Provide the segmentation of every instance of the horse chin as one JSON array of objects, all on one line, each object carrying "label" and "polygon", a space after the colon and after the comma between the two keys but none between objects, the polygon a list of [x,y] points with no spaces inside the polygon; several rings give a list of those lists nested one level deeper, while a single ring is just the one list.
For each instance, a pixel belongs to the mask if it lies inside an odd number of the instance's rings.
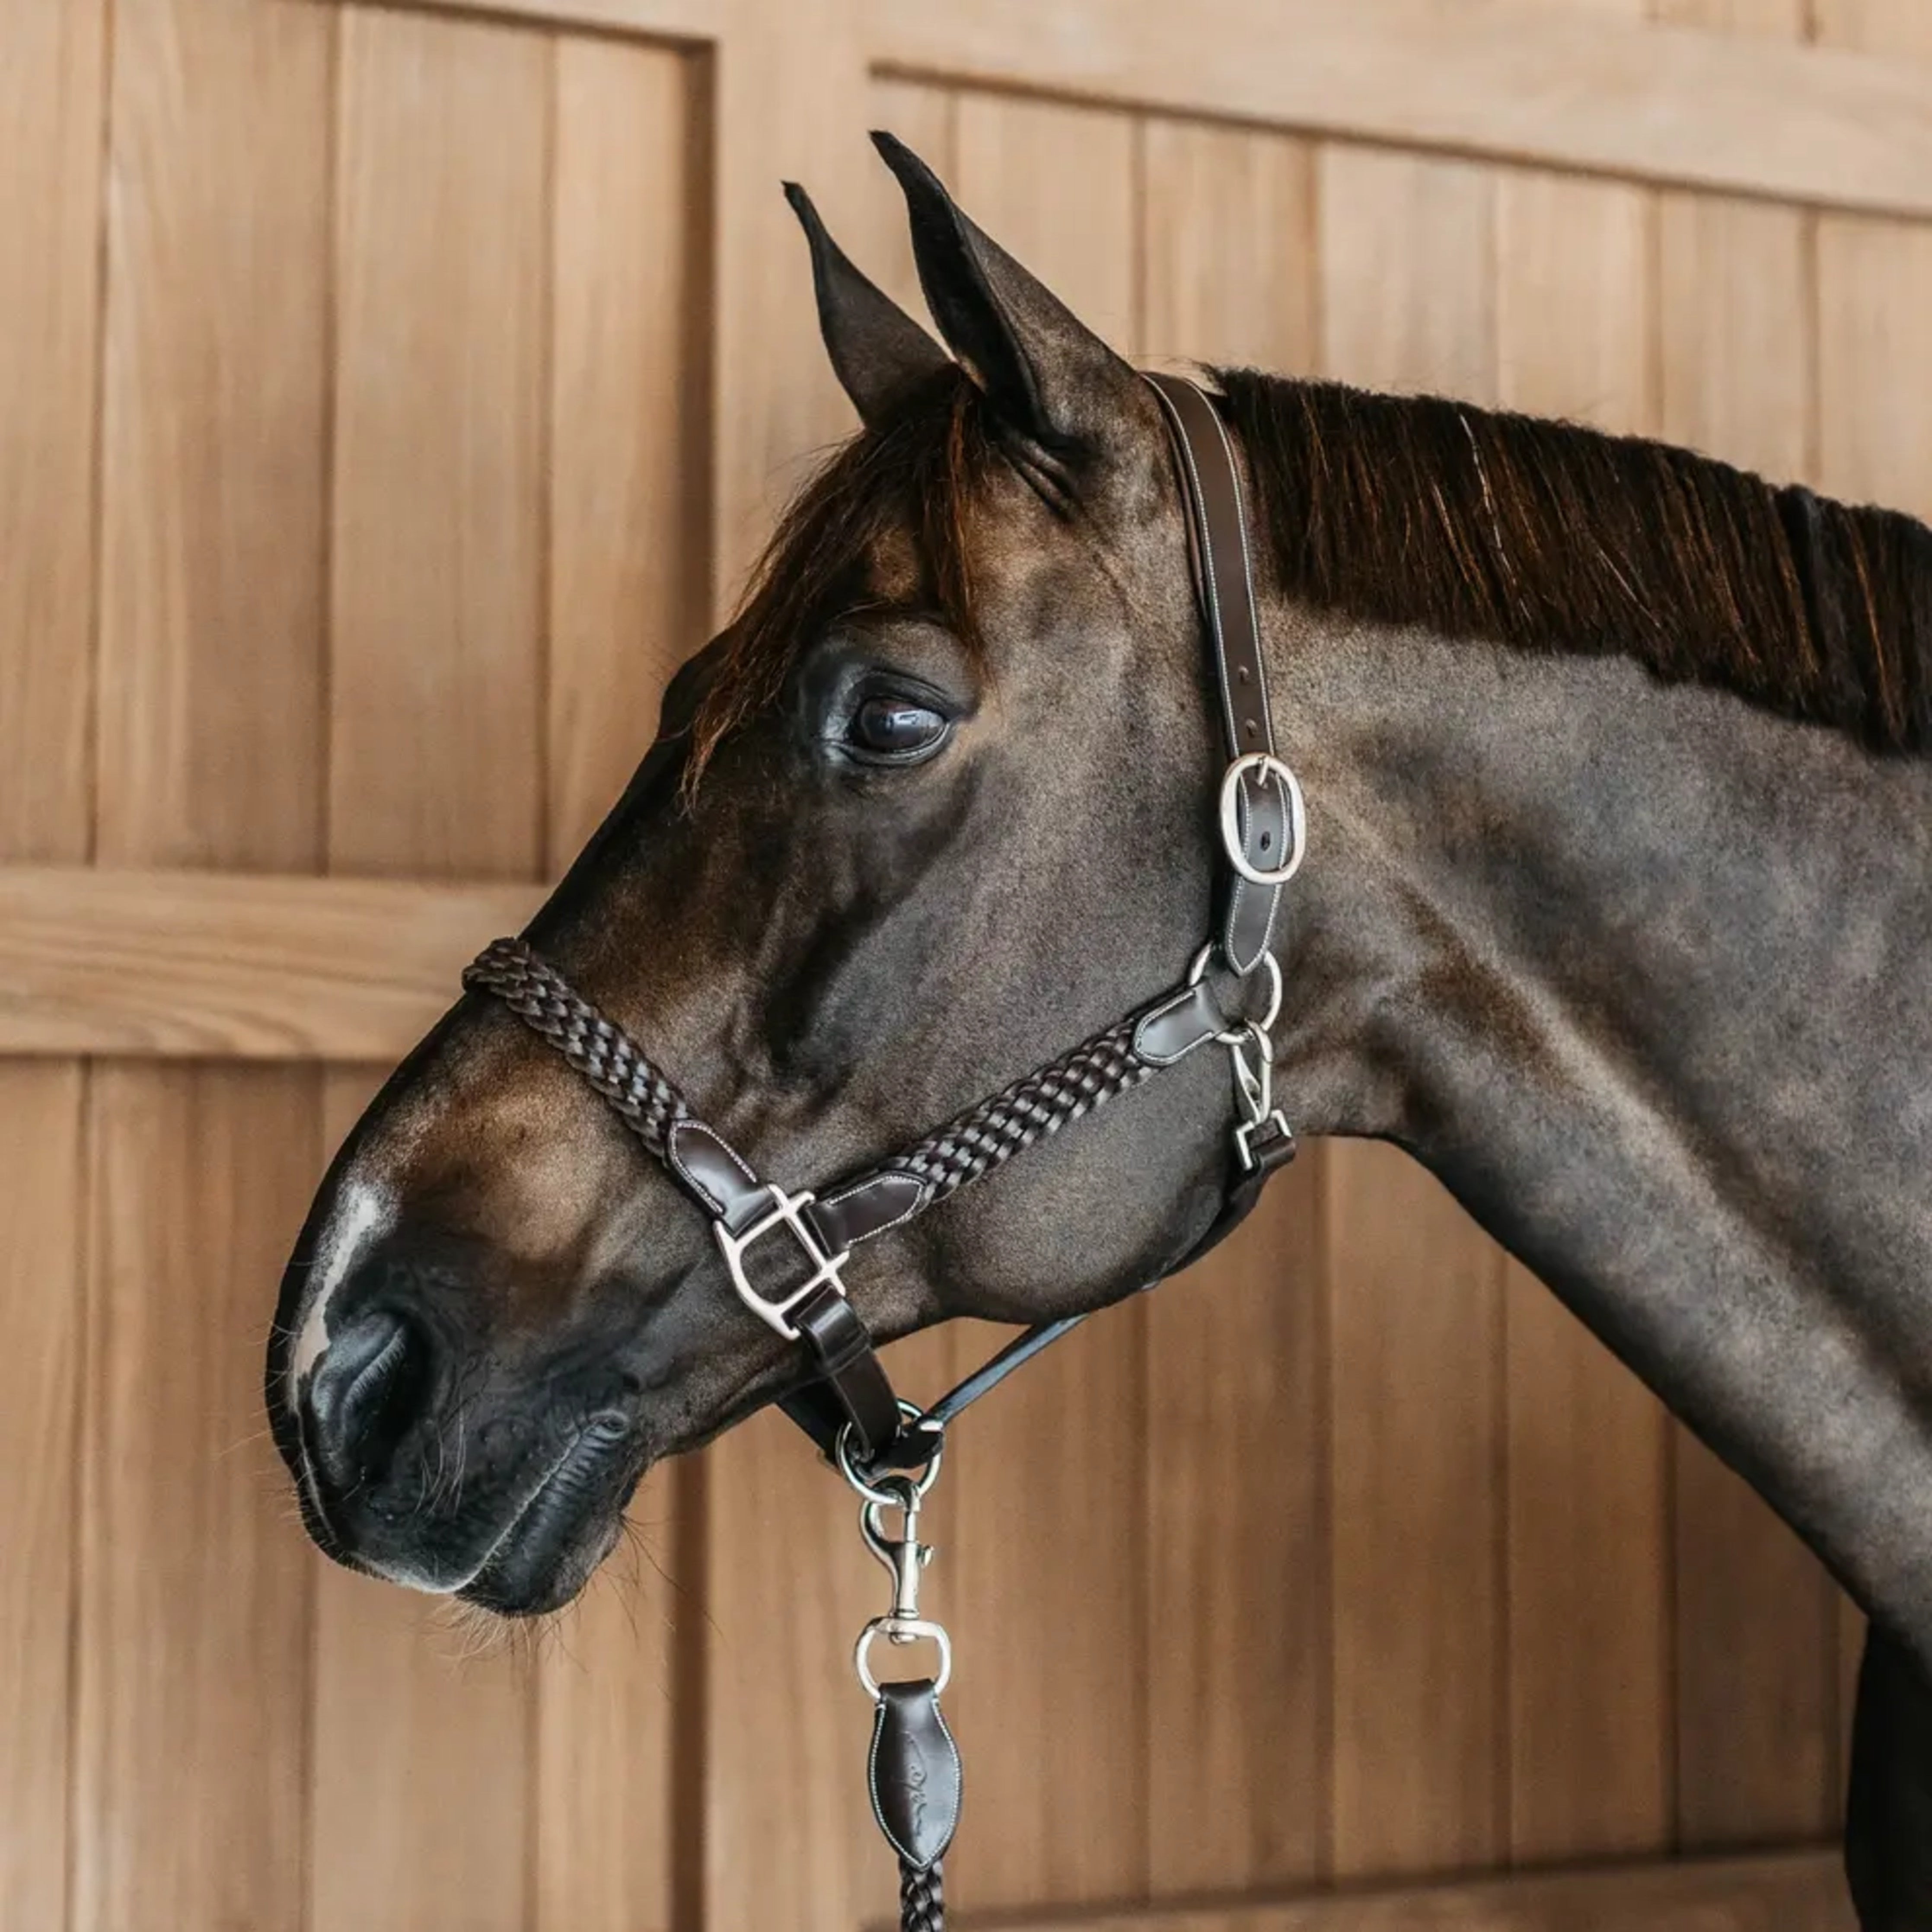
[{"label": "horse chin", "polygon": [[515,1618],[539,1616],[562,1608],[578,1594],[617,1541],[622,1530],[622,1512],[638,1478],[616,1480],[609,1454],[596,1445],[581,1445],[570,1453],[510,1524],[478,1570],[457,1594],[462,1600],[499,1616]]}]

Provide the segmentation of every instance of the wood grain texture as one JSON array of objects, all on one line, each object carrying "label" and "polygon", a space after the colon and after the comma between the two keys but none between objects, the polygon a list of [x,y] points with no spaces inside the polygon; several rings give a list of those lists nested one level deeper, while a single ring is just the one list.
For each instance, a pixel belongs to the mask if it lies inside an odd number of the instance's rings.
[{"label": "wood grain texture", "polygon": [[[330,22],[309,11],[208,0],[132,0],[117,10],[108,215],[99,682],[116,769],[102,783],[97,851],[109,863],[313,864],[320,827],[315,774],[322,543],[317,457],[328,263],[317,211],[325,190]],[[310,1568],[261,1425],[259,1381],[265,1319],[316,1166],[316,1082],[300,1070],[110,1066],[95,1070],[89,1094],[88,1332],[76,1706],[74,1924],[80,1931],[298,1922],[304,1870]],[[253,758],[242,748],[255,730],[286,757]]]},{"label": "wood grain texture", "polygon": [[[867,1813],[862,1768],[869,1718],[846,1662],[859,1626],[878,1610],[878,1571],[857,1541],[849,1498],[781,1417],[768,1414],[734,1431],[702,1457],[703,1760],[680,1764],[680,1776],[702,1780],[701,1909],[707,1924],[798,1926],[802,1932],[836,1932],[888,1918],[895,1894],[891,1858]],[[851,0],[812,0],[776,12],[751,0],[733,0],[728,39],[714,69],[712,177],[718,236],[712,277],[714,614],[727,610],[776,514],[814,456],[854,428],[851,410],[830,371],[814,324],[808,253],[777,186],[785,178],[807,183],[829,224],[858,255],[871,256],[854,223],[864,219],[875,161],[862,136],[869,117],[867,77]],[[928,1583],[943,1617],[950,1600],[951,1528],[943,1510],[934,1540],[948,1547]]]},{"label": "wood grain texture", "polygon": [[1319,340],[1316,161],[1312,146],[1294,137],[1151,118],[1142,128],[1140,272],[1143,352],[1148,361],[1210,361],[1255,366],[1291,376],[1313,373]]},{"label": "wood grain texture", "polygon": [[707,635],[708,375],[703,302],[707,226],[700,74],[685,57],[610,40],[570,38],[556,46],[549,496],[547,863],[558,874],[614,803],[654,734],[658,700],[671,674]]},{"label": "wood grain texture", "polygon": [[0,706],[0,850],[12,858],[71,859],[86,856],[91,834],[90,710],[95,566],[94,502],[100,314],[99,232],[105,64],[105,3],[13,8],[0,53],[0,130],[8,158],[0,193],[0,656],[5,682]]},{"label": "wood grain texture", "polygon": [[[930,333],[934,327],[922,292],[910,242],[906,203],[896,179],[881,164],[862,172],[854,230],[845,242],[868,275]],[[943,87],[914,81],[884,78],[874,80],[869,89],[868,119],[872,125],[898,135],[948,184],[956,180],[958,94]]]},{"label": "wood grain texture", "polygon": [[368,1062],[401,1056],[452,1001],[462,967],[490,938],[519,928],[538,903],[534,887],[296,878],[236,873],[0,866],[0,1054]]},{"label": "wood grain texture", "polygon": [[0,1067],[0,1221],[8,1236],[0,1255],[0,1313],[8,1338],[0,1378],[0,1680],[8,1686],[8,1713],[0,1744],[0,1923],[58,1929],[67,1924],[76,1541],[82,1493],[76,1450],[84,1306],[83,1069],[74,1064]]},{"label": "wood grain texture", "polygon": [[[1673,1432],[1677,1807],[1679,1840],[1689,1849],[1720,1849],[1822,1832],[1836,1810],[1835,1618],[1831,1588],[1816,1562],[1747,1487],[1684,1430]],[[1662,198],[1660,257],[1660,425],[1664,435],[1782,478],[1810,470],[1814,448],[1810,218],[1793,210],[1672,194]]]},{"label": "wood grain texture", "polygon": [[1526,8],[1520,0],[1203,0],[1184,9],[1078,0],[869,0],[870,50],[886,66],[902,72],[1516,161],[1849,208],[1922,216],[1932,211],[1932,94],[1923,69],[1840,50],[1800,49],[1766,35],[1733,38],[1607,19],[1594,8]]},{"label": "wood grain texture", "polygon": [[[1512,1263],[1504,1270],[1508,1376],[1511,1856],[1525,1862],[1664,1850],[1671,1837],[1666,1418],[1658,1405],[1526,1269]],[[1497,305],[1498,396],[1507,406],[1639,434],[1654,428],[1654,197],[1630,186],[1511,171],[1498,182]]]},{"label": "wood grain texture", "polygon": [[281,1069],[106,1067],[93,1074],[90,1300],[80,1664],[75,1720],[78,1767],[74,1925],[81,1932],[167,1932],[183,1926],[292,1926],[299,1924],[308,1842],[304,1792],[310,1696],[310,1561],[262,1422],[260,1390],[264,1330],[274,1285],[314,1182],[318,1159],[312,1079]]},{"label": "wood grain texture", "polygon": [[1506,1850],[1508,1801],[1504,1632],[1501,1256],[1424,1171],[1388,1148],[1339,1142],[1330,1151],[1327,1216],[1333,1414],[1334,1870],[1343,1876],[1473,1867],[1499,1862]]},{"label": "wood grain texture", "polygon": [[[607,39],[566,38],[556,46],[550,503],[548,868],[560,874],[614,800],[652,736],[662,686],[707,631],[708,398],[702,302],[707,233],[701,76],[682,56]],[[677,1574],[694,1554],[679,1510],[691,1472],[685,1466],[655,1473],[631,1510],[632,1540],[540,1648],[536,1665],[535,1932],[660,1932],[673,1922],[680,1874],[682,1798],[672,1752],[691,1742],[690,1704],[681,1720],[675,1692],[704,1633],[680,1606],[700,1580]]]},{"label": "wood grain texture", "polygon": [[[0,194],[0,853],[11,859],[75,860],[86,856],[91,838],[89,718],[96,545],[93,510],[99,315],[98,236],[105,73],[104,5],[14,9],[0,54],[0,126],[9,159]],[[84,1317],[84,1071],[76,1066],[0,1069],[0,1220],[8,1235],[0,1267],[0,1310],[9,1341],[0,1372],[0,1681],[10,1688],[8,1720],[0,1738],[0,1924],[61,1928],[67,1924],[74,1735],[71,1696],[81,1492],[76,1446]]]},{"label": "wood grain texture", "polygon": [[[1500,1255],[1420,1171],[1385,1148],[1340,1143],[1330,1152],[1328,1223],[1334,1476],[1333,1600],[1334,1702],[1334,1870],[1345,1876],[1431,1870],[1498,1859],[1506,1847],[1507,1754],[1503,1652],[1504,1524],[1498,1475],[1504,1454]],[[1433,389],[1485,402],[1496,394],[1494,173],[1466,164],[1326,146],[1320,153],[1323,372],[1375,388]]]},{"label": "wood grain texture", "polygon": [[[542,659],[551,238],[549,188],[555,102],[554,47],[547,36],[477,20],[352,10],[342,20],[337,194],[338,314],[328,858],[334,869],[526,879],[544,854]],[[422,1603],[331,1571],[318,1596],[314,1806],[318,1844],[366,1848],[366,1856],[319,1858],[311,1874],[310,1932],[409,1932],[430,1922],[520,1932],[530,1921],[532,1709],[530,1672],[504,1653],[453,1666],[451,1642],[434,1640]],[[332,1142],[362,1096],[344,1076],[331,1083]]]},{"label": "wood grain texture", "polygon": [[104,449],[102,636],[97,812],[99,851],[107,860],[308,869],[320,861],[322,836],[320,717],[323,664],[332,22],[310,8],[249,0],[135,0],[116,15],[113,218],[110,224]]},{"label": "wood grain texture", "polygon": [[1490,268],[1495,248],[1496,172],[1466,163],[1326,144],[1318,152],[1318,218],[1322,251],[1322,374],[1365,387],[1396,392],[1430,391],[1488,403],[1496,394],[1495,282]]},{"label": "wood grain texture", "polygon": [[[1322,1170],[1327,1150],[1307,1148],[1223,1250],[1147,1300],[1146,1465],[1148,1471],[1149,1884],[1156,1897],[1307,1882],[1324,1870],[1328,1837],[1328,1427]],[[1314,367],[1318,337],[1313,154],[1306,143],[1276,135],[1152,121],[1144,126],[1139,255],[1143,338],[1154,359],[1193,358],[1303,372]]]},{"label": "wood grain texture", "polygon": [[[1932,233],[1924,226],[1828,214],[1819,218],[1816,232],[1818,424],[1816,482],[1820,488],[1852,500],[1876,502],[1932,520],[1932,384],[1922,380],[1924,333],[1916,321],[1932,309]],[[1914,0],[1814,0],[1816,34],[1821,41],[1886,56],[1932,61],[1932,11]],[[1866,1620],[1855,1604],[1841,1597],[1838,1606],[1839,1731],[1841,1772],[1847,1768]]]},{"label": "wood grain texture", "polygon": [[520,878],[535,873],[540,856],[543,535],[551,50],[540,36],[478,22],[352,9],[343,16],[337,194],[338,300],[333,518],[329,859],[336,870]]},{"label": "wood grain texture", "polygon": [[[973,1660],[952,1696],[962,1748],[975,1767],[974,1832],[948,1870],[962,1910],[1142,1896],[1147,1884],[1146,1687],[1140,1670],[1121,1662],[1146,1654],[1144,1304],[1109,1311],[1031,1366],[975,1419],[972,1453],[947,1473],[948,1605]],[[1133,126],[1126,118],[1074,108],[967,95],[958,104],[956,190],[975,219],[1124,352],[1136,351]],[[1038,1592],[1042,1579],[1103,1575],[1109,1587],[1062,1595],[1054,1613],[1016,1627],[1012,1607]]]},{"label": "wood grain texture", "polygon": [[1835,1854],[1804,1852],[1748,1862],[1666,1864],[1479,1882],[1450,1883],[1424,1890],[1366,1894],[1166,1912],[1156,1911],[1011,1923],[1011,1932],[1856,1932]]}]

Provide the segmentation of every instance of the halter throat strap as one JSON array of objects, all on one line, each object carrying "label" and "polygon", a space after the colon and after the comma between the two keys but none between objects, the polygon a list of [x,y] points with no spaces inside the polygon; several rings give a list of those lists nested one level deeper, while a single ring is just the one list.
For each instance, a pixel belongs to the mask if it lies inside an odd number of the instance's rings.
[{"label": "halter throat strap", "polygon": [[[1197,1253],[1246,1214],[1268,1176],[1293,1156],[1294,1139],[1270,1095],[1271,1051],[1267,1033],[1280,1000],[1280,970],[1269,950],[1282,889],[1299,864],[1306,838],[1300,788],[1274,749],[1238,469],[1220,416],[1199,387],[1178,376],[1149,376],[1168,425],[1189,526],[1190,556],[1228,759],[1217,802],[1228,876],[1216,939],[1202,948],[1184,983],[876,1164],[817,1194],[772,1184],[696,1113],[666,1072],[522,938],[494,941],[464,973],[465,987],[496,996],[584,1078],[706,1216],[740,1300],[779,1335],[804,1345],[811,1376],[782,1406],[828,1455],[847,1430],[866,1466],[914,1468],[928,1461],[948,1420],[1081,1318],[1070,1318],[1033,1328],[926,1412],[897,1398],[841,1272],[853,1248],[910,1220],[1030,1146],[1213,1041],[1229,1048],[1242,1107],[1224,1208]],[[1264,968],[1271,981],[1267,1017],[1258,1023],[1224,1014],[1205,973],[1215,952],[1241,980]]]}]

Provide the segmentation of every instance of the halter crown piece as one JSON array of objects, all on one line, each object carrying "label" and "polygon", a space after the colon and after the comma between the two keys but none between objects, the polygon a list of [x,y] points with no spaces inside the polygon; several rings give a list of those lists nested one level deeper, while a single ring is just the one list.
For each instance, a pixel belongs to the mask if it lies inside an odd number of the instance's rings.
[{"label": "halter crown piece", "polygon": [[[1219,412],[1194,382],[1160,374],[1146,376],[1163,406],[1186,508],[1190,551],[1228,760],[1218,792],[1219,826],[1228,872],[1217,931],[1199,948],[1183,983],[880,1162],[814,1193],[761,1180],[628,1034],[602,1014],[522,939],[496,940],[465,971],[466,988],[495,995],[588,1081],[707,1217],[736,1295],[762,1322],[806,1349],[810,1376],[782,1405],[859,1492],[866,1543],[893,1577],[893,1606],[862,1634],[854,1662],[876,1709],[871,1765],[874,1814],[900,1858],[904,1924],[936,1932],[942,1914],[939,1864],[957,1819],[958,1761],[936,1701],[952,1667],[946,1634],[918,1614],[918,1577],[932,1553],[917,1540],[922,1497],[938,1472],[946,1426],[962,1411],[1083,1316],[1034,1327],[926,1410],[897,1398],[842,1275],[853,1248],[913,1219],[1031,1146],[1211,1042],[1229,1053],[1237,1105],[1223,1208],[1204,1238],[1171,1272],[1212,1245],[1252,1208],[1267,1177],[1294,1156],[1294,1138],[1272,1096],[1272,1029],[1282,1004],[1282,972],[1270,948],[1280,898],[1306,851],[1306,812],[1298,781],[1274,748],[1238,467]],[[880,1685],[868,1664],[874,1638],[898,1644],[932,1640],[940,1652],[937,1678]],[[1226,1014],[1207,976],[1215,957],[1244,987],[1258,971],[1265,986],[1258,1017]],[[885,1533],[887,1510],[902,1516],[897,1538]]]}]

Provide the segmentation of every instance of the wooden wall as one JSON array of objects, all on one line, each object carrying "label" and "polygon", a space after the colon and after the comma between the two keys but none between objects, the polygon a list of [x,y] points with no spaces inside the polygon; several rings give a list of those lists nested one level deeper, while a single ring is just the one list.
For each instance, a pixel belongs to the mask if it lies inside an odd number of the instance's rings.
[{"label": "wooden wall", "polygon": [[[503,927],[577,847],[647,740],[662,680],[704,634],[804,456],[842,429],[777,179],[802,173],[854,251],[910,300],[901,212],[859,130],[890,125],[927,155],[980,219],[1131,353],[1244,360],[1636,428],[1932,515],[1932,38],[1920,0],[1195,1],[1184,34],[1155,0],[10,0],[0,24],[0,1925],[39,1932],[687,1932],[775,1922],[828,1932],[887,1913],[890,1871],[859,1796],[866,1714],[844,1660],[878,1592],[842,1491],[769,1418],[646,1483],[614,1571],[555,1627],[509,1646],[320,1563],[302,1540],[259,1418],[259,1353],[280,1263],[326,1153],[477,940]],[[1311,1150],[1224,1256],[1078,1334],[974,1416],[937,1502],[932,1599],[955,1633],[970,1801],[952,1888],[962,1913],[1221,1900],[1188,1928],[1346,1932],[1358,1908],[1240,1904],[1334,1886],[1825,1841],[1835,1827],[1852,1619],[1810,1558],[1418,1170],[1380,1149]],[[1471,1927],[1838,1925],[1829,1868],[1803,1858],[1711,1874],[1514,1882],[1459,1896]],[[904,1345],[910,1380],[934,1388],[986,1341],[948,1332]],[[1435,1893],[1376,1908],[1378,1928],[1439,1923]]]}]

